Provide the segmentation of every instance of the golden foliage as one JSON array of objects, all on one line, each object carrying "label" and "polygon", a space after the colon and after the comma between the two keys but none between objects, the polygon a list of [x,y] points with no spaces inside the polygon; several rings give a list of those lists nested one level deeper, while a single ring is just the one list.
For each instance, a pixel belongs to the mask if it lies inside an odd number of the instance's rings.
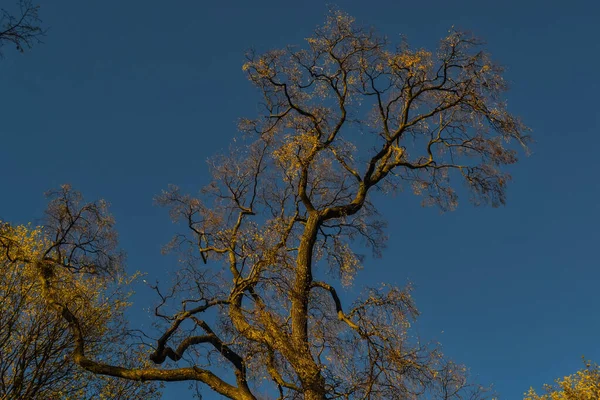
[{"label": "golden foliage", "polygon": [[[51,398],[72,399],[155,398],[158,394],[155,387],[93,375],[74,364],[69,357],[73,347],[67,323],[52,310],[47,308],[38,265],[52,245],[43,228],[22,225],[14,226],[0,221],[0,243],[3,250],[0,254],[0,354],[0,369],[4,371],[0,387],[0,398],[45,399]],[[97,275],[72,274],[67,268],[52,268],[52,281],[58,295],[80,315],[82,326],[90,342],[90,353],[99,355],[117,350],[112,344],[118,337],[110,330],[121,326],[127,295],[121,291],[128,284],[125,280],[114,286],[110,280]]]},{"label": "golden foliage", "polygon": [[557,379],[555,385],[544,385],[544,393],[540,395],[531,387],[525,395],[524,400],[596,400],[600,399],[600,367],[588,360],[585,364],[585,368],[561,379]]}]

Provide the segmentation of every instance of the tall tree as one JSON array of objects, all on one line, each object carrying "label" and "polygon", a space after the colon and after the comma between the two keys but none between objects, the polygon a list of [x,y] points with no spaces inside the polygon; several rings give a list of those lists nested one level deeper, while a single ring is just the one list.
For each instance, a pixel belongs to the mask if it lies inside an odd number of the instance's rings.
[{"label": "tall tree", "polygon": [[[163,330],[149,357],[157,367],[131,368],[97,360],[89,350],[86,317],[73,303],[61,296],[60,285],[49,271],[64,269],[82,271],[92,264],[94,273],[110,273],[112,266],[105,258],[91,264],[73,255],[95,240],[58,229],[42,259],[31,261],[40,275],[47,303],[68,322],[74,341],[73,359],[90,372],[133,380],[200,381],[217,393],[232,399],[258,399],[277,391],[280,399],[418,399],[485,398],[485,389],[468,383],[465,369],[445,359],[437,348],[424,345],[408,329],[417,314],[409,289],[386,285],[367,289],[351,304],[339,291],[361,268],[362,257],[352,250],[359,239],[378,256],[385,242],[385,225],[370,197],[375,189],[388,194],[408,185],[428,203],[449,211],[457,205],[456,181],[464,181],[474,203],[505,204],[505,189],[510,177],[500,167],[518,161],[514,144],[526,146],[525,125],[507,111],[502,95],[506,89],[501,67],[493,63],[477,38],[452,30],[435,52],[411,49],[405,41],[395,45],[371,30],[358,26],[350,16],[333,10],[303,48],[291,47],[259,54],[250,52],[242,70],[263,95],[263,112],[255,119],[241,120],[241,135],[230,153],[211,160],[212,180],[198,198],[171,187],[156,199],[169,209],[174,220],[183,222],[188,231],[176,236],[169,246],[185,260],[171,289],[154,287],[161,300],[155,311]],[[67,221],[80,212],[66,197],[55,209],[58,221]]]}]

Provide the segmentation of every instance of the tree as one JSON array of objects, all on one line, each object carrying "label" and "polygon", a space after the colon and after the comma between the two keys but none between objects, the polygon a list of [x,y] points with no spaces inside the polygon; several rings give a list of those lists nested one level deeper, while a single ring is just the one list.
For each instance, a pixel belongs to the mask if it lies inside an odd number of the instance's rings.
[{"label": "tree", "polygon": [[556,386],[548,385],[543,386],[546,393],[539,396],[532,387],[525,395],[524,400],[595,400],[600,398],[600,367],[588,361],[585,364],[585,368],[572,375],[556,380]]},{"label": "tree", "polygon": [[[484,399],[485,389],[468,383],[466,369],[445,359],[437,347],[422,344],[408,329],[418,313],[407,289],[388,285],[366,289],[361,296],[349,305],[339,285],[351,285],[363,258],[352,250],[358,240],[380,256],[385,240],[385,224],[371,199],[373,191],[392,193],[408,185],[429,204],[450,210],[457,206],[456,181],[463,180],[475,204],[504,205],[506,185],[511,177],[500,168],[517,161],[515,144],[526,146],[526,127],[506,109],[502,96],[506,89],[501,67],[493,63],[478,39],[452,29],[435,52],[411,49],[404,41],[395,47],[372,30],[358,26],[350,16],[333,10],[303,48],[290,47],[261,54],[250,52],[242,70],[263,95],[263,112],[255,119],[243,119],[240,124],[241,133],[230,153],[211,160],[212,181],[197,198],[171,186],[156,199],[159,204],[168,207],[173,219],[184,223],[188,232],[177,235],[167,248],[179,253],[183,264],[171,289],[153,286],[160,300],[155,310],[161,332],[149,357],[157,366],[133,368],[97,360],[89,350],[86,316],[61,295],[59,284],[50,272],[61,269],[94,273],[111,274],[110,258],[90,261],[69,255],[73,251],[96,256],[88,247],[97,237],[81,237],[62,227],[50,236],[51,245],[41,259],[30,260],[39,273],[47,304],[66,320],[74,339],[73,360],[89,372],[132,380],[197,381],[225,397],[235,399],[267,398],[275,390],[281,399],[365,398],[370,399]],[[55,208],[56,221],[69,221],[82,210],[72,204],[67,193]]]},{"label": "tree", "polygon": [[[0,399],[147,399],[158,398],[159,393],[156,386],[91,374],[72,362],[69,356],[73,349],[73,345],[66,321],[54,312],[49,313],[43,298],[43,286],[36,269],[36,262],[43,262],[56,239],[48,237],[52,224],[50,220],[45,229],[11,225],[0,221],[0,243],[3,250],[0,256]],[[118,344],[122,342],[124,325],[123,314],[127,295],[120,290],[111,290],[109,281],[99,276],[89,275],[84,279],[76,273],[76,259],[84,263],[80,249],[73,249],[69,254],[63,254],[63,260],[70,257],[69,268],[44,270],[53,276],[53,281],[63,300],[76,310],[83,320],[82,326],[88,341],[88,350],[94,355],[104,357],[108,354],[113,354],[113,362],[124,362],[124,358],[117,356],[122,350],[129,351]],[[80,218],[99,217],[95,224],[111,223],[103,214],[102,206],[86,205],[81,212]],[[55,210],[59,203],[55,199],[51,204],[50,211]],[[84,235],[84,231],[68,233],[63,239],[67,240],[70,234]],[[70,193],[71,200],[76,200],[78,195]]]},{"label": "tree", "polygon": [[[0,399],[151,399],[160,396],[156,386],[91,374],[73,363],[69,356],[73,348],[67,322],[60,315],[49,313],[43,297],[43,286],[37,273],[36,262],[44,263],[49,253],[58,254],[53,245],[59,242],[57,234],[65,233],[60,238],[63,248],[73,233],[86,237],[80,225],[66,226],[60,207],[59,192],[49,193],[52,198],[48,211],[48,223],[44,229],[10,225],[0,220],[0,331]],[[84,328],[88,341],[88,349],[95,355],[102,356],[106,353],[117,355],[124,349],[120,344],[124,337],[125,322],[123,316],[127,295],[121,291],[126,285],[111,288],[110,281],[93,273],[83,277],[73,273],[76,259],[82,261],[90,257],[80,254],[98,250],[94,244],[103,243],[110,248],[113,242],[111,234],[96,236],[88,245],[81,243],[64,256],[72,258],[67,269],[52,270],[53,281],[59,288],[63,300],[76,308],[85,321]],[[13,44],[20,53],[39,42],[45,33],[38,15],[39,7],[28,0],[18,0],[16,14],[0,8],[0,57],[5,44]],[[87,220],[88,229],[101,226],[105,229],[112,224],[103,203],[81,206],[79,217]],[[66,188],[61,193],[69,196],[70,209],[81,201],[80,197]],[[113,257],[112,273],[119,273],[119,257]],[[126,362],[127,358],[112,356],[113,362]],[[119,279],[124,282],[121,273]]]},{"label": "tree", "polygon": [[18,51],[22,52],[26,49],[31,48],[35,43],[39,43],[45,32],[40,26],[41,21],[38,15],[39,6],[35,5],[29,0],[19,0],[17,4],[18,11],[17,15],[4,9],[0,9],[0,55],[2,55],[2,47],[9,43],[14,45]]}]

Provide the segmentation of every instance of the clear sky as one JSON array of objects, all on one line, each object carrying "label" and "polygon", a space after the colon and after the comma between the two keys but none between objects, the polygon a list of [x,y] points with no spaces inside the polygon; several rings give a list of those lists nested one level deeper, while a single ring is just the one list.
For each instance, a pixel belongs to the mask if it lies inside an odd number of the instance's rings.
[{"label": "clear sky", "polygon": [[[581,355],[600,362],[600,264],[598,260],[600,213],[600,113],[598,68],[600,64],[600,3],[592,0],[420,1],[338,1],[337,5],[363,24],[373,26],[393,40],[405,35],[412,46],[433,49],[451,26],[472,31],[485,40],[494,59],[506,67],[511,89],[507,95],[509,109],[534,130],[533,154],[511,168],[513,176],[506,208],[474,208],[465,199],[454,213],[441,214],[437,209],[419,207],[419,200],[407,192],[381,202],[383,214],[389,218],[389,245],[382,260],[368,260],[362,281],[414,282],[417,305],[423,314],[416,328],[423,339],[441,341],[447,355],[469,366],[477,381],[493,384],[503,399],[519,399],[531,384],[536,387],[581,368]],[[323,1],[171,1],[105,1],[44,1],[40,13],[49,30],[44,43],[21,55],[7,48],[0,64],[0,218],[23,223],[41,216],[45,205],[44,190],[69,182],[89,199],[102,197],[111,202],[131,270],[148,271],[148,280],[166,279],[166,272],[177,267],[158,252],[173,232],[166,210],[155,207],[152,198],[171,182],[194,192],[207,182],[206,158],[225,149],[235,133],[237,117],[254,116],[259,96],[241,72],[245,48],[262,50],[301,43],[324,18],[327,8]],[[157,300],[142,286],[134,306],[137,313]],[[165,389],[165,398],[191,399],[183,384]],[[218,398],[205,389],[205,399]],[[136,322],[148,324],[142,316]]]}]

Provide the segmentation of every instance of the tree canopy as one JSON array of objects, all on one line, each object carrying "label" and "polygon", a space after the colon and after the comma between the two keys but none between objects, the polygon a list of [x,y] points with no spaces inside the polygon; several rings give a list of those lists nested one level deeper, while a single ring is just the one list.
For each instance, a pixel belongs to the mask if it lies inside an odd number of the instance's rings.
[{"label": "tree canopy", "polygon": [[[78,293],[78,279],[94,283],[91,290],[99,296],[105,291],[104,282],[114,282],[122,268],[113,225],[102,202],[87,203],[67,185],[52,195],[43,251],[19,259],[37,273],[45,303],[67,323],[71,336],[73,361],[91,373],[141,381],[199,381],[216,393],[232,399],[270,398],[277,392],[280,399],[445,399],[485,399],[488,390],[468,381],[467,369],[445,358],[437,347],[424,344],[409,329],[418,313],[407,289],[387,284],[366,289],[351,303],[341,293],[361,269],[363,258],[356,250],[357,241],[379,256],[385,244],[385,222],[372,201],[372,192],[392,193],[408,186],[428,204],[452,211],[458,203],[457,183],[462,181],[475,204],[503,205],[509,176],[502,166],[517,162],[517,147],[527,145],[526,127],[508,111],[503,96],[506,88],[501,69],[482,48],[483,43],[467,33],[451,30],[434,52],[411,48],[406,42],[392,43],[372,29],[361,27],[347,14],[334,10],[301,48],[292,46],[259,54],[250,51],[242,68],[262,96],[261,111],[256,118],[240,120],[240,134],[229,152],[210,160],[212,180],[196,197],[172,186],[156,198],[186,230],[173,238],[167,250],[177,252],[182,263],[172,287],[153,286],[159,300],[155,313],[160,333],[155,341],[147,341],[153,365],[127,365],[94,350],[96,339],[90,325],[110,334],[113,328],[92,317],[96,306],[113,311],[118,304],[97,302],[95,295],[83,293],[75,298],[65,293]],[[95,307],[82,307],[81,298]]]}]

